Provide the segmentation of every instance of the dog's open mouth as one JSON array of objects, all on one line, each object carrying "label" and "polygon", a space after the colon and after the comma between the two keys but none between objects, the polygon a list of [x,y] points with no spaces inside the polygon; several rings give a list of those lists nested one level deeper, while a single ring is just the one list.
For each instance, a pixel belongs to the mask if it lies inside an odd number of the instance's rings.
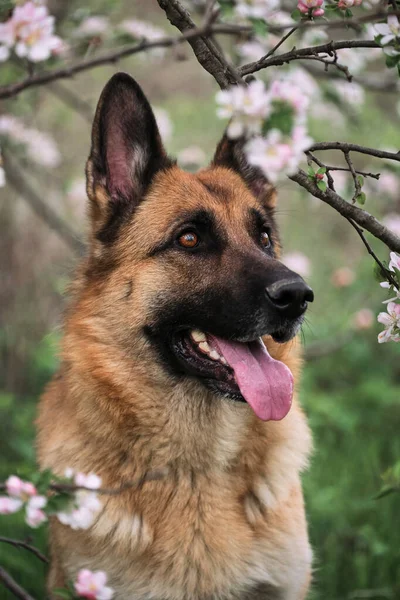
[{"label": "dog's open mouth", "polygon": [[259,418],[263,420],[281,420],[290,410],[293,392],[293,378],[290,370],[285,364],[272,358],[268,352],[261,338],[247,343],[226,340],[198,330],[184,330],[175,335],[172,344],[172,349],[184,370],[200,378],[214,391],[234,400],[247,402]]}]

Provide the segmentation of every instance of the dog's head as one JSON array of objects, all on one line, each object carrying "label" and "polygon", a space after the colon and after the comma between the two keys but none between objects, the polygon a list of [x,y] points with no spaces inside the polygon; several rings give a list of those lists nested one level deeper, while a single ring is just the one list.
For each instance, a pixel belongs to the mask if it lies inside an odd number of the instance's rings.
[{"label": "dog's head", "polygon": [[233,141],[223,136],[210,167],[195,174],[183,173],[168,156],[163,147],[152,110],[139,86],[127,74],[116,74],[107,85],[100,99],[93,127],[92,146],[87,168],[92,227],[91,250],[85,284],[96,298],[97,314],[104,319],[113,343],[122,346],[129,355],[130,344],[141,342],[144,353],[151,351],[162,369],[177,381],[190,378],[211,389],[217,401],[232,400],[247,401],[262,419],[281,419],[289,410],[292,392],[292,378],[286,366],[270,357],[260,337],[270,335],[277,342],[289,341],[300,327],[308,302],[313,300],[313,293],[300,276],[279,262],[279,239],[274,217],[275,191],[263,174],[246,163],[242,141]]}]

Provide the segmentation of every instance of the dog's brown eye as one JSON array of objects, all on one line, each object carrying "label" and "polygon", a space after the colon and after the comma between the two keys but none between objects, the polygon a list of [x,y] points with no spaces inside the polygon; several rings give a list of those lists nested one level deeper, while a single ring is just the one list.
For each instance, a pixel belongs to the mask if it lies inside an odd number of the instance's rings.
[{"label": "dog's brown eye", "polygon": [[178,238],[178,241],[179,245],[185,248],[193,248],[197,245],[199,241],[199,237],[198,236],[195,232],[191,231],[188,231],[184,233]]},{"label": "dog's brown eye", "polygon": [[260,242],[262,247],[264,248],[268,248],[271,244],[270,238],[269,235],[266,230],[263,230],[261,233],[260,238]]}]

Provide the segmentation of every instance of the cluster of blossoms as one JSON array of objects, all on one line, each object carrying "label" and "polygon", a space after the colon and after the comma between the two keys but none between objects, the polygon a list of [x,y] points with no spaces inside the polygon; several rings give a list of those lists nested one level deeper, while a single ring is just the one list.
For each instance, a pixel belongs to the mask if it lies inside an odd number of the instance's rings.
[{"label": "cluster of blossoms", "polygon": [[26,482],[15,476],[10,476],[6,482],[6,489],[8,496],[0,496],[0,514],[11,514],[16,512],[25,506],[26,512],[26,521],[29,526],[36,528],[48,519],[43,509],[47,503],[46,497],[39,495],[35,486],[30,482]]},{"label": "cluster of blossoms", "polygon": [[385,54],[390,57],[400,57],[400,24],[396,15],[389,15],[386,23],[377,24],[374,26],[376,34],[376,38],[378,42],[382,47]]},{"label": "cluster of blossoms", "polygon": [[48,135],[33,128],[27,128],[20,119],[10,115],[0,115],[0,137],[6,138],[13,143],[24,146],[27,156],[33,161],[43,166],[52,168],[58,166],[61,161],[61,156],[57,146],[52,138]]},{"label": "cluster of blossoms", "polygon": [[274,81],[268,91],[262,81],[253,81],[247,87],[237,86],[218,92],[216,98],[218,105],[217,113],[220,118],[229,118],[230,122],[226,134],[233,139],[241,137],[249,138],[246,144],[245,149],[249,163],[260,168],[272,182],[276,182],[283,177],[294,173],[302,159],[303,152],[311,145],[312,140],[307,134],[305,126],[306,116],[309,100],[299,87],[289,80],[282,79]]},{"label": "cluster of blossoms", "polygon": [[31,527],[35,528],[46,522],[50,514],[55,514],[62,523],[70,526],[74,529],[86,529],[90,527],[101,508],[101,504],[95,491],[101,484],[101,479],[93,474],[85,475],[81,473],[75,473],[69,468],[64,475],[67,482],[86,489],[81,489],[72,495],[66,507],[63,499],[63,510],[57,510],[58,498],[56,493],[52,493],[50,498],[46,493],[49,488],[42,495],[38,491],[38,487],[31,482],[25,481],[14,475],[8,478],[5,485],[7,496],[0,496],[0,514],[10,514],[18,512],[21,508],[26,508],[25,521]]},{"label": "cluster of blossoms", "polygon": [[[395,291],[395,296],[382,303],[387,304],[387,312],[381,312],[378,316],[378,322],[384,325],[384,329],[378,336],[379,343],[384,343],[389,341],[400,342],[400,291],[388,283],[390,282],[381,282],[381,287]],[[397,282],[400,283],[400,256],[394,252],[390,252],[389,270],[392,271]]]},{"label": "cluster of blossoms", "polygon": [[65,47],[63,42],[60,37],[54,35],[54,30],[55,18],[49,14],[47,7],[40,2],[30,0],[21,5],[15,6],[11,16],[6,22],[0,24],[0,61],[4,61],[8,59],[12,49],[20,58],[26,58],[32,62],[38,62],[46,60],[53,54],[60,53]]}]

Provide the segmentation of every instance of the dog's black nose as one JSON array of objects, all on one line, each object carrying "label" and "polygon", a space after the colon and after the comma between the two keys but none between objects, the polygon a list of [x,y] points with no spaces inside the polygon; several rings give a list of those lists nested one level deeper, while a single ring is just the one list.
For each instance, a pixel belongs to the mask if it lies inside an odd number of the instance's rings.
[{"label": "dog's black nose", "polygon": [[268,298],[279,312],[284,316],[290,318],[296,318],[300,316],[305,312],[308,302],[314,301],[314,294],[312,289],[304,282],[302,278],[298,277],[293,279],[282,279],[267,286],[265,290]]}]

